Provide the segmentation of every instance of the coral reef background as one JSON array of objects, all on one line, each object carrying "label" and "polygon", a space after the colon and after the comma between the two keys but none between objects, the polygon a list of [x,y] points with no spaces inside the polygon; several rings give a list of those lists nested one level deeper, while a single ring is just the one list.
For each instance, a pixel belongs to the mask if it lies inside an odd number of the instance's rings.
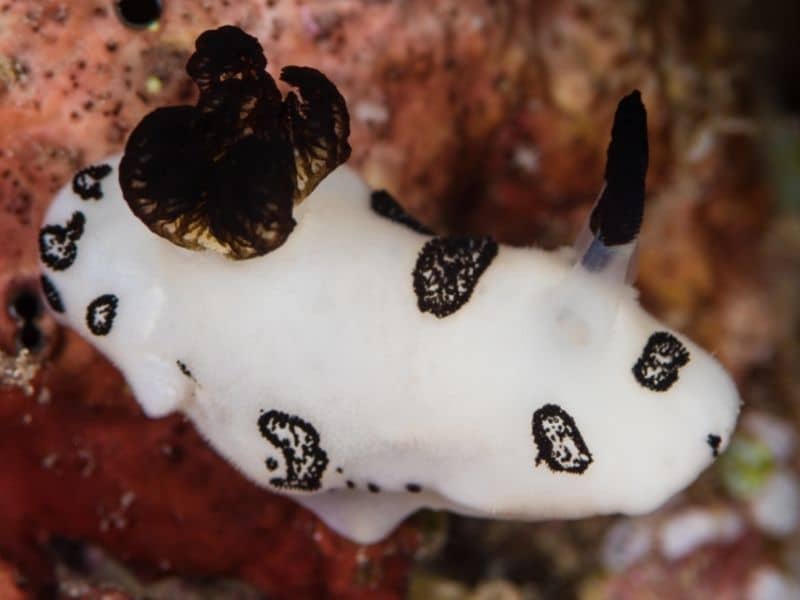
[{"label": "coral reef background", "polygon": [[[800,54],[793,29],[800,17],[796,2],[550,0],[262,1],[163,0],[161,17],[144,29],[125,25],[111,0],[0,0],[0,598],[63,597],[94,598],[372,598],[800,598],[800,492],[797,435],[800,418],[800,88]],[[58,327],[42,309],[38,289],[36,234],[45,206],[75,170],[120,149],[129,130],[153,107],[191,101],[193,89],[183,68],[199,32],[230,22],[260,37],[274,75],[283,64],[312,64],[336,82],[351,107],[353,164],[374,187],[388,189],[413,216],[440,232],[493,234],[501,242],[555,247],[571,243],[600,187],[613,109],[621,96],[638,87],[648,105],[651,165],[637,285],[646,307],[714,352],[735,376],[744,399],[742,423],[727,453],[692,487],[651,516],[527,524],[495,523],[426,512],[418,514],[383,544],[363,548],[342,540],[293,503],[250,485],[206,447],[189,423],[176,416],[154,422],[143,417],[117,371],[76,335]]]}]

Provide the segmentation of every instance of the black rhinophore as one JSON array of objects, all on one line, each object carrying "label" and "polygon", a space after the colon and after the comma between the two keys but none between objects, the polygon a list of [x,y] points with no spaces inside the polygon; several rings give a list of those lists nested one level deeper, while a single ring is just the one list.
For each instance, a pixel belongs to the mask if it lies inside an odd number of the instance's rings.
[{"label": "black rhinophore", "polygon": [[619,102],[614,119],[611,141],[607,151],[607,159],[605,175],[605,186],[597,203],[592,212],[589,225],[592,232],[605,246],[614,246],[629,243],[636,238],[640,230],[643,216],[645,189],[645,180],[648,164],[647,115],[638,90],[626,96]]}]

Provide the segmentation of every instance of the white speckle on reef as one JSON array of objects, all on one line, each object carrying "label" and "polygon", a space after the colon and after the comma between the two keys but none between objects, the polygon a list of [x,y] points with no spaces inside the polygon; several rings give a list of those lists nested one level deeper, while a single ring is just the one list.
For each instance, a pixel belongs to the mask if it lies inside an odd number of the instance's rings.
[{"label": "white speckle on reef", "polygon": [[800,582],[792,578],[786,576],[771,567],[762,567],[755,572],[751,577],[747,588],[746,597],[749,600],[795,600],[800,597]]},{"label": "white speckle on reef", "polygon": [[795,475],[787,470],[779,470],[773,474],[766,483],[749,502],[750,511],[758,527],[765,533],[776,536],[785,536],[793,532],[800,521],[800,483]]},{"label": "white speckle on reef", "polygon": [[485,19],[478,15],[474,15],[470,21],[470,24],[473,31],[483,31],[486,27],[486,23]]},{"label": "white speckle on reef", "polygon": [[128,509],[132,505],[136,498],[136,493],[129,491],[124,493],[121,497],[120,502],[120,507],[124,510]]},{"label": "white speckle on reef", "polygon": [[612,526],[606,533],[603,543],[601,554],[604,566],[609,570],[617,572],[623,571],[641,559],[651,550],[653,543],[653,532],[649,524],[641,520],[635,519],[622,519]]},{"label": "white speckle on reef", "polygon": [[82,581],[63,581],[59,583],[59,594],[66,598],[84,598],[89,597],[92,592],[89,583]]},{"label": "white speckle on reef", "polygon": [[380,125],[384,124],[389,121],[390,113],[388,107],[382,104],[365,100],[355,103],[353,116],[358,121]]},{"label": "white speckle on reef", "polygon": [[369,562],[369,558],[364,547],[363,546],[358,549],[356,556],[356,563],[359,567],[363,567]]},{"label": "white speckle on reef", "polygon": [[518,145],[513,149],[512,160],[512,165],[529,174],[534,174],[538,172],[540,164],[540,156],[538,151],[535,147],[528,145]]},{"label": "white speckle on reef", "polygon": [[153,74],[146,79],[145,84],[145,88],[148,94],[153,95],[157,95],[162,91],[163,85],[162,80]]},{"label": "white speckle on reef", "polygon": [[699,162],[708,157],[714,148],[716,140],[716,136],[710,127],[705,127],[697,134],[687,151],[687,160],[691,163]]},{"label": "white speckle on reef", "polygon": [[[136,494],[128,490],[120,496],[119,505],[111,512],[102,518],[99,525],[101,531],[108,531],[112,526],[119,530],[125,529],[129,524],[127,512],[134,502],[136,498]],[[101,509],[100,514],[102,515],[105,511]]]},{"label": "white speckle on reef", "polygon": [[50,403],[52,394],[48,387],[43,387],[40,391],[38,395],[37,400],[40,405],[45,405]]},{"label": "white speckle on reef", "polygon": [[0,387],[7,386],[21,388],[27,397],[33,393],[32,381],[39,369],[39,364],[27,349],[23,348],[15,355],[7,355],[0,350]]},{"label": "white speckle on reef", "polygon": [[581,67],[570,65],[565,65],[560,70],[551,72],[549,85],[553,99],[558,108],[570,114],[585,114],[589,109],[595,97],[595,90],[592,80]]},{"label": "white speckle on reef", "polygon": [[689,554],[702,545],[724,542],[730,542],[740,534],[743,528],[741,517],[731,510],[714,510],[695,508],[690,508],[669,519],[660,529],[660,550],[663,556],[669,560],[678,560]]},{"label": "white speckle on reef", "polygon": [[59,458],[56,453],[52,453],[45,456],[42,460],[41,464],[42,468],[49,470],[54,467],[57,462]]},{"label": "white speckle on reef", "polygon": [[94,473],[96,466],[96,462],[92,453],[87,450],[84,449],[77,451],[77,455],[83,464],[80,474],[84,478],[88,478]]}]

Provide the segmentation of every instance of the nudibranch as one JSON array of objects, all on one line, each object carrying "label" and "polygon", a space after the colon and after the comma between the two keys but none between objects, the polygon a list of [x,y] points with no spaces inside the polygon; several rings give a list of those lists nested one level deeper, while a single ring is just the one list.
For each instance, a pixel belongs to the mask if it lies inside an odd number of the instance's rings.
[{"label": "nudibranch", "polygon": [[644,202],[648,157],[646,113],[638,91],[622,98],[614,118],[603,189],[573,250],[557,252],[502,246],[489,237],[437,236],[406,214],[388,192],[371,190],[354,170],[341,165],[350,154],[348,113],[344,99],[326,76],[309,67],[284,67],[280,78],[295,90],[283,96],[270,74],[259,42],[235,27],[202,33],[186,68],[200,90],[198,105],[161,108],[147,115],[129,136],[124,154],[82,169],[49,207],[39,238],[44,294],[56,316],[84,336],[122,370],[144,412],[151,418],[182,410],[214,448],[256,484],[294,498],[342,534],[360,542],[378,541],[414,510],[425,507],[494,518],[539,519],[651,511],[693,481],[728,444],[740,407],[733,380],[709,353],[643,311],[631,283]]}]

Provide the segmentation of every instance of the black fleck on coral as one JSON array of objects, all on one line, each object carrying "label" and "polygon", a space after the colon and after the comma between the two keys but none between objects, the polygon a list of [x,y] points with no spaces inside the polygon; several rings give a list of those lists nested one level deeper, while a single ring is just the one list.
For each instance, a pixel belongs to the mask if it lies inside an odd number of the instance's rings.
[{"label": "black fleck on coral", "polygon": [[593,458],[573,418],[565,411],[557,405],[547,404],[534,412],[532,420],[532,430],[534,441],[538,450],[536,461],[537,467],[543,460],[552,471],[582,474],[589,466],[593,462]]},{"label": "black fleck on coral", "polygon": [[690,356],[688,351],[682,343],[674,336],[667,332],[660,331],[652,334],[633,368],[634,377],[642,386],[651,390],[661,392],[668,390],[678,379],[679,370],[689,362]]},{"label": "black fleck on coral", "polygon": [[419,311],[430,313],[440,318],[453,314],[468,302],[481,276],[499,252],[497,243],[489,237],[474,238],[466,237],[454,237],[452,238],[434,238],[425,244],[419,254],[413,274],[413,287],[417,298]]},{"label": "black fleck on coral", "polygon": [[[285,464],[285,476],[270,478],[270,483],[278,488],[305,491],[315,491],[321,487],[321,480],[328,463],[327,453],[320,447],[320,436],[311,424],[296,416],[275,410],[271,410],[259,416],[258,423],[261,434],[268,442],[282,453]],[[266,460],[266,467],[271,471],[278,469],[278,463],[272,456]]]},{"label": "black fleck on coral", "polygon": [[293,205],[311,193],[320,181],[349,157],[349,118],[345,101],[334,85],[323,74],[309,67],[284,67],[280,78],[297,89],[283,99],[274,79],[265,71],[267,62],[257,39],[230,25],[203,33],[196,41],[196,50],[187,63],[187,72],[201,90],[197,105],[160,108],[147,115],[130,135],[120,167],[120,183],[124,196],[135,215],[154,232],[180,246],[192,249],[213,249],[238,260],[266,254],[282,244],[294,228]]}]

